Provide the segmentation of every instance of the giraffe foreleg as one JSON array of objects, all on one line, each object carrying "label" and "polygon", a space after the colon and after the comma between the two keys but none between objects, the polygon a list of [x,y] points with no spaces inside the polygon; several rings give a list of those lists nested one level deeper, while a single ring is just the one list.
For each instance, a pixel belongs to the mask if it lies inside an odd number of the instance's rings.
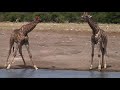
[{"label": "giraffe foreleg", "polygon": [[94,48],[95,44],[92,43],[92,47],[91,60],[91,64],[89,69],[91,70],[93,68],[93,64],[94,52]]},{"label": "giraffe foreleg", "polygon": [[36,65],[34,63],[32,59],[32,55],[29,48],[29,42],[27,40],[27,43],[25,45],[27,49],[29,56],[34,68],[37,70],[38,69]]},{"label": "giraffe foreleg", "polygon": [[101,70],[101,60],[99,59],[98,71],[99,70]]},{"label": "giraffe foreleg", "polygon": [[107,66],[105,58],[104,60],[105,52],[105,48],[103,48],[102,55],[102,67],[106,68]]},{"label": "giraffe foreleg", "polygon": [[[104,56],[105,54],[108,58],[109,57],[107,53],[107,46],[108,40],[107,35],[105,39],[104,50]],[[105,58],[104,61],[104,68],[107,68],[107,63]]]},{"label": "giraffe foreleg", "polygon": [[98,55],[99,61],[98,70],[101,70],[101,61],[100,56],[101,58],[100,50],[101,46],[100,48],[100,43],[99,41],[97,47],[98,45]]}]

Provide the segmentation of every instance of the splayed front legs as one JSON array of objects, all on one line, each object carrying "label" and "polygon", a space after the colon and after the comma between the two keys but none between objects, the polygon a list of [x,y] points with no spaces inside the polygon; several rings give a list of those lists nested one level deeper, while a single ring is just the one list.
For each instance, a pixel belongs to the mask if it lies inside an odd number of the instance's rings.
[{"label": "splayed front legs", "polygon": [[[19,52],[22,58],[24,64],[26,67],[26,64],[24,58],[22,54],[22,44],[17,44],[15,51],[13,55],[12,61],[11,62],[7,64],[7,69],[10,69],[12,63],[13,64],[15,62],[14,59],[16,56],[18,50],[19,48]],[[29,49],[29,44],[28,41],[25,45],[27,49],[29,56],[33,66],[36,70],[38,69],[36,65],[34,63],[32,59],[32,55]]]}]

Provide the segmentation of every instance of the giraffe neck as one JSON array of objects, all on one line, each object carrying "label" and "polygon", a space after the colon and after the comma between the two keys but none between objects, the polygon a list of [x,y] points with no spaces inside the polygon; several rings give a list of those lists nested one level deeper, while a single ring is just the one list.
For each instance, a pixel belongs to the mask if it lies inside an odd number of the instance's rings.
[{"label": "giraffe neck", "polygon": [[99,31],[99,27],[92,19],[88,18],[87,17],[87,21],[92,30],[92,32],[94,35],[98,33]]},{"label": "giraffe neck", "polygon": [[26,35],[34,29],[38,23],[39,22],[34,21],[28,24],[24,25],[20,28],[22,32]]}]

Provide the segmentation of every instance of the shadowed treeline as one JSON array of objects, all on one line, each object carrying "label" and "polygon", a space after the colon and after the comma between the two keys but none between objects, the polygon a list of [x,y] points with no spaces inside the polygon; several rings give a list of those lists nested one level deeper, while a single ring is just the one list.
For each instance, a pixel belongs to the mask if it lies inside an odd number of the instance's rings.
[{"label": "shadowed treeline", "polygon": [[[36,15],[41,16],[41,18],[43,22],[51,22],[62,23],[71,22],[75,23],[84,22],[81,19],[81,14],[84,12],[0,12],[0,21],[2,22],[7,21],[14,22],[16,21],[21,22],[32,21],[33,19]],[[97,22],[104,23],[120,23],[120,12],[90,12],[91,16],[92,14],[94,18]]]}]

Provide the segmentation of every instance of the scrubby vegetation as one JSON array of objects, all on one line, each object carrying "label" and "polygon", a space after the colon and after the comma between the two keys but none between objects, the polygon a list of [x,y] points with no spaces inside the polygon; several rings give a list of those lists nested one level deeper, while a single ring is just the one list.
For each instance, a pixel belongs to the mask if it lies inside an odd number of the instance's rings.
[{"label": "scrubby vegetation", "polygon": [[[24,22],[33,20],[33,19],[36,15],[40,16],[43,22],[51,22],[62,23],[69,22],[78,23],[83,22],[80,17],[82,14],[82,12],[0,12],[0,22],[8,21],[12,22],[16,21],[17,18],[19,22],[23,22],[24,20]],[[93,15],[94,19],[98,22],[103,23],[120,23],[120,12],[92,12],[89,14]]]}]

